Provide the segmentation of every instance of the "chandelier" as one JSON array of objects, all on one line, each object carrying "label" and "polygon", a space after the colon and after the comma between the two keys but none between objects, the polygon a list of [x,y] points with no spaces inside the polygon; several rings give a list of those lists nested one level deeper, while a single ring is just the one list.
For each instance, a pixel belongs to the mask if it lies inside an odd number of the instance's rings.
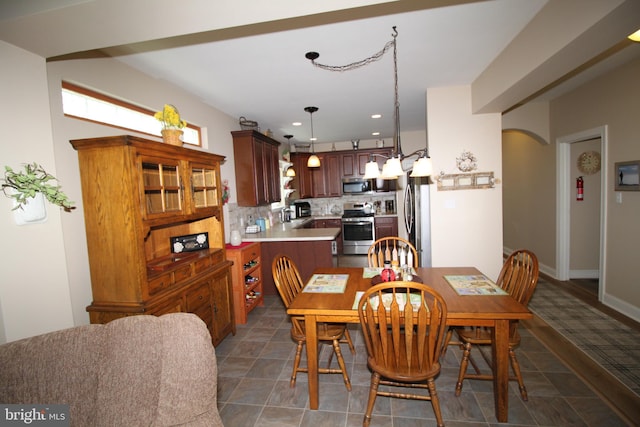
[{"label": "chandelier", "polygon": [[[389,49],[393,48],[394,80],[394,134],[393,138],[394,148],[394,153],[390,158],[376,154],[371,156],[366,166],[364,179],[371,179],[381,178],[386,179],[396,179],[405,173],[402,167],[402,160],[415,156],[418,158],[414,161],[410,177],[425,177],[431,175],[433,169],[431,159],[428,152],[428,137],[426,140],[426,148],[418,150],[408,155],[403,154],[401,145],[398,85],[397,46],[397,37],[398,33],[395,26],[393,26],[392,40],[386,43],[382,50],[371,56],[362,60],[343,66],[335,66],[320,64],[315,61],[320,55],[316,52],[309,52],[304,56],[311,61],[313,65],[324,70],[341,72],[351,70],[365,66],[382,58]],[[376,156],[387,158],[381,172],[375,159]]]}]

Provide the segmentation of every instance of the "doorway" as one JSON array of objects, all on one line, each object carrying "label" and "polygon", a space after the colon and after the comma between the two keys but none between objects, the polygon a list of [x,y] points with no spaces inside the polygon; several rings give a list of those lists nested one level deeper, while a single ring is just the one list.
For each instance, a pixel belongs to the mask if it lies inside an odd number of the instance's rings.
[{"label": "doorway", "polygon": [[599,227],[591,232],[599,233],[598,262],[598,300],[602,301],[606,286],[605,275],[606,219],[606,212],[607,164],[606,158],[607,148],[607,127],[603,126],[556,139],[557,155],[557,205],[556,262],[557,269],[556,274],[558,280],[566,281],[571,279],[571,231],[572,227],[571,202],[575,197],[574,192],[576,187],[575,180],[571,172],[575,167],[572,161],[571,151],[572,145],[596,139],[600,141],[599,148],[601,159],[599,203],[600,215]]}]

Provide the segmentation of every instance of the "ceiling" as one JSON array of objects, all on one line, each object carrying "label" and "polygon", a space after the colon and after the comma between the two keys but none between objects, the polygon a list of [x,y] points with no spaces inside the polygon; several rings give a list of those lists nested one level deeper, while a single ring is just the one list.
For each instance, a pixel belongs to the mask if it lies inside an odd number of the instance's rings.
[{"label": "ceiling", "polygon": [[[353,140],[382,139],[391,141],[393,133],[394,82],[393,53],[392,48],[378,60],[351,71],[331,72],[316,67],[304,56],[307,51],[319,52],[318,63],[335,66],[347,65],[367,58],[379,52],[392,39],[393,27],[397,28],[398,85],[401,127],[403,131],[425,130],[425,95],[427,88],[463,85],[471,85],[547,4],[548,0],[493,0],[488,1],[459,1],[451,6],[420,9],[357,19],[343,19],[323,25],[298,26],[285,30],[262,31],[258,34],[226,37],[213,40],[199,39],[194,43],[174,43],[168,38],[151,43],[113,44],[114,48],[104,47],[100,50],[153,77],[166,80],[195,95],[204,102],[235,118],[244,117],[258,122],[262,130],[270,129],[276,139],[283,141],[285,133],[293,135],[292,143],[308,144],[311,135],[310,118],[303,107],[316,106],[318,110],[313,116],[314,135],[318,144]],[[48,0],[44,2],[33,0],[19,10],[13,2],[0,2],[0,17],[7,19],[44,8],[61,7],[90,2],[74,0]],[[615,65],[611,56],[609,65],[601,65],[577,76],[585,81]],[[614,56],[618,64],[640,56],[640,49],[634,47]],[[545,93],[547,97],[557,96],[579,83],[578,77]],[[381,119],[370,118],[374,113],[383,114]],[[293,126],[292,122],[302,122],[300,127]]]},{"label": "ceiling", "polygon": [[[539,10],[546,0],[507,0],[411,12],[183,47],[119,56],[120,60],[144,72],[174,83],[196,94],[207,103],[234,117],[242,116],[258,122],[262,130],[269,128],[279,140],[285,133],[294,135],[292,141],[308,143],[310,136],[310,117],[303,107],[316,106],[318,110],[313,116],[315,137],[318,143],[345,141],[353,139],[391,139],[393,134],[394,83],[393,50],[389,50],[380,60],[350,71],[336,72],[315,68],[304,54],[313,50],[321,55],[315,62],[330,65],[344,65],[365,59],[377,53],[392,39],[393,27],[397,29],[398,78],[401,126],[402,131],[425,129],[425,94],[428,87],[469,85]],[[372,119],[371,114],[383,114],[381,119]],[[303,123],[300,127],[292,126],[295,121]],[[371,136],[376,130],[381,136]]]}]

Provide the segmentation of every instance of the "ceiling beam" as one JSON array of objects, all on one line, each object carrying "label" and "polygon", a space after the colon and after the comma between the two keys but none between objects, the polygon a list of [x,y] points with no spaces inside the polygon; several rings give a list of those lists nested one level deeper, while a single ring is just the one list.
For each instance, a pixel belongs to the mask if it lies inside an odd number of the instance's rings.
[{"label": "ceiling beam", "polygon": [[527,26],[472,84],[472,108],[474,113],[506,112],[535,97],[629,45],[624,39],[639,27],[640,3],[636,0],[550,0]]}]

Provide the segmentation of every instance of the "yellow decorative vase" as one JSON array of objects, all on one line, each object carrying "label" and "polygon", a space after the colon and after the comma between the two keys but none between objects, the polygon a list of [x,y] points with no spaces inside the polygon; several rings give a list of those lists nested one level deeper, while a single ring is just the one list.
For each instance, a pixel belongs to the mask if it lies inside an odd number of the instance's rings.
[{"label": "yellow decorative vase", "polygon": [[183,134],[183,131],[179,129],[162,129],[161,132],[163,138],[163,142],[172,145],[178,146],[182,146],[183,142],[181,138]]}]

